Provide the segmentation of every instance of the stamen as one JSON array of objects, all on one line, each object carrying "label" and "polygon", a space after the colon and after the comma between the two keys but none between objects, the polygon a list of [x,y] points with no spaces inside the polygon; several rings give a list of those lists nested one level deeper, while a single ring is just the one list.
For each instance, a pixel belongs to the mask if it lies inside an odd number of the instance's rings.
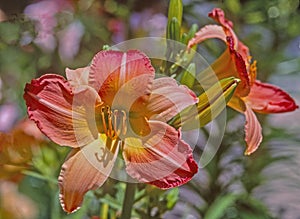
[{"label": "stamen", "polygon": [[121,128],[119,123],[118,125],[118,120],[117,122],[118,118],[119,111],[118,110],[114,110],[114,128],[117,136],[119,136],[121,132]]},{"label": "stamen", "polygon": [[113,140],[117,138],[121,135],[126,135],[127,131],[127,118],[126,113],[124,110],[120,110],[122,111],[116,109],[112,111],[109,106],[102,106],[100,109],[100,115],[101,113],[100,120],[100,126],[99,130],[102,130],[99,132],[103,133],[104,132],[107,136]]},{"label": "stamen", "polygon": [[108,125],[108,136],[111,136],[112,137],[114,133],[113,133],[112,118],[111,119],[112,115],[109,105],[108,107],[107,105],[107,111]]},{"label": "stamen", "polygon": [[104,109],[106,108],[102,107],[101,108],[101,117],[103,128],[105,133],[107,133],[107,129],[105,120],[105,116]]},{"label": "stamen", "polygon": [[124,135],[128,132],[127,131],[126,119],[127,121],[126,112],[123,110],[121,111],[123,115],[122,120],[123,118],[122,123],[122,130],[123,130],[122,134]]}]

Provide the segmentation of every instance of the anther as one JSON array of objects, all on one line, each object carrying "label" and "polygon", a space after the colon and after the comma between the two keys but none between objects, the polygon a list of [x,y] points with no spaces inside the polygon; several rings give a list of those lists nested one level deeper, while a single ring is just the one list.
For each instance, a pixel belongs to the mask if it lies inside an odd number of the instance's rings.
[{"label": "anther", "polygon": [[100,124],[102,127],[101,132],[104,132],[109,138],[114,139],[118,138],[121,134],[124,135],[127,133],[127,126],[126,119],[127,121],[126,113],[124,110],[120,111],[116,109],[112,111],[110,107],[108,106],[102,106],[100,109],[100,113],[101,115],[100,120]]}]

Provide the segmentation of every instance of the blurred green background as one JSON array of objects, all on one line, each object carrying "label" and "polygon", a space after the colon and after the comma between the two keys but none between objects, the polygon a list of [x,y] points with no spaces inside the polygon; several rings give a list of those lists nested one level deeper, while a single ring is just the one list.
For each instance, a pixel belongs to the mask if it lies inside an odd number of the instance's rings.
[{"label": "blurred green background", "polygon": [[[23,96],[24,85],[32,79],[46,73],[55,73],[63,75],[66,67],[73,68],[85,66],[89,63],[95,53],[102,49],[104,45],[112,45],[132,38],[151,36],[164,37],[166,32],[168,1],[106,0],[58,0],[48,1],[12,0],[0,0],[0,131],[9,132],[17,122],[26,116],[26,111]],[[272,218],[295,219],[300,218],[300,147],[300,110],[290,113],[258,117],[263,126],[264,140],[258,151],[249,157],[243,155],[244,146],[243,137],[243,116],[227,109],[228,120],[226,132],[221,146],[217,154],[207,167],[202,168],[192,181],[179,189],[163,192],[141,184],[135,201],[133,218],[183,218],[192,219],[243,218],[247,219],[262,218]],[[213,7],[220,7],[225,11],[226,15],[234,24],[235,31],[239,37],[249,48],[254,59],[258,61],[258,78],[263,81],[267,81],[286,89],[300,105],[300,6],[298,0],[229,0],[217,1],[183,0],[183,31],[187,31],[194,23],[201,27],[213,21],[206,16]],[[57,174],[68,150],[47,142],[29,163],[29,168],[22,180],[18,180],[17,189],[32,200],[36,213],[36,218],[46,219],[65,218],[97,218],[106,209],[110,218],[116,218],[121,208],[124,190],[124,184],[110,180],[99,190],[89,193],[83,207],[79,212],[68,216],[62,212],[57,201],[58,193],[56,183]],[[212,40],[202,44],[198,51],[210,64],[226,47],[220,42]],[[0,189],[3,200],[5,194]],[[9,179],[0,178],[0,182]]]}]

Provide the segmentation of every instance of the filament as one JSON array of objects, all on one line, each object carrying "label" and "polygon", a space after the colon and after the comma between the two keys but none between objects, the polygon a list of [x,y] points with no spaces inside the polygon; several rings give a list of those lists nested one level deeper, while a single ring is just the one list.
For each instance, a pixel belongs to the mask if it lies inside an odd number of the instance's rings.
[{"label": "filament", "polygon": [[127,119],[126,112],[123,110],[119,110],[117,109],[113,110],[108,106],[101,106],[100,109],[100,127],[102,128],[100,132],[104,132],[108,137],[114,140],[122,135],[126,135],[127,131]]}]

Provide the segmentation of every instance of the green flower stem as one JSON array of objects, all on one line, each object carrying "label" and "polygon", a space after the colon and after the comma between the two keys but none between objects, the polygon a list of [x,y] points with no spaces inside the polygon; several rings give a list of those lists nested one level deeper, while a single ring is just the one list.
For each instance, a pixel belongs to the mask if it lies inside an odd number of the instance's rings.
[{"label": "green flower stem", "polygon": [[123,202],[123,207],[122,212],[121,219],[129,219],[131,218],[132,208],[134,203],[134,199],[136,187],[134,183],[126,183],[126,187],[125,196]]}]

